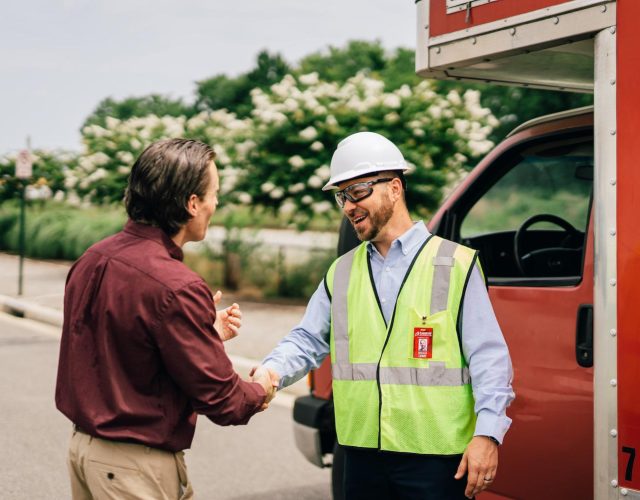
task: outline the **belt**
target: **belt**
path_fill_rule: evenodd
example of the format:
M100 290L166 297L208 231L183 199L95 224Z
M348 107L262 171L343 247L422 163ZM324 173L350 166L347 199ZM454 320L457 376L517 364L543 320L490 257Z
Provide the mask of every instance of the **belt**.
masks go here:
M97 437L85 430L81 427L74 423L73 426L73 431L81 433L87 435L93 438L115 443L119 443L135 445L144 447L149 449L153 449L169 453L175 453L168 450L164 450L160 448L155 448L143 443L131 441L115 440L107 438Z
M74 422L73 426L73 430L76 432L78 432L89 435L89 433L76 424Z

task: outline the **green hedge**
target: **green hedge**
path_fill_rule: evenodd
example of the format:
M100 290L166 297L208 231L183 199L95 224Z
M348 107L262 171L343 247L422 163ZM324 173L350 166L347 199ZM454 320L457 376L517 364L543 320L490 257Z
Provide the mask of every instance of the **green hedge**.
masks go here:
M235 290L242 296L258 298L274 297L293 298L308 298L315 290L336 254L333 250L318 250L304 262L287 263L277 254L266 254L257 242L243 242L237 239L237 234L231 231L222 251L216 253L206 248L199 253L187 253L185 263L203 276L214 291L221 286ZM51 201L31 203L26 209L25 256L40 259L75 260L94 243L121 230L126 220L125 210L121 208L75 208ZM19 253L19 223L20 211L18 203L6 202L0 205L0 251ZM227 253L238 256L236 283L227 283L229 259ZM226 221L236 227L242 223L242 217L237 220L230 217Z
M120 230L126 220L125 212L120 209L101 210L96 208L80 209L49 202L42 204L38 203L27 207L25 231L25 254L29 257L45 259L54 259L75 260L94 243ZM15 252L19 252L19 221L20 213L18 204L3 203L0 207L0 250Z

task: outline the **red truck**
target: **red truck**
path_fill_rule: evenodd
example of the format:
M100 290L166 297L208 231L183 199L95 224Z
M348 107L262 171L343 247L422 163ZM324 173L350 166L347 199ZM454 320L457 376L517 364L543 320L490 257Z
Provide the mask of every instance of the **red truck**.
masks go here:
M500 470L490 492L480 495L485 499L596 499L640 498L640 467L635 455L640 446L640 398L636 397L640 374L640 315L635 311L640 295L640 234L635 225L640 209L640 169L636 166L640 153L640 94L638 90L640 34L635 22L640 16L640 2L633 0L420 0L416 3L418 36L416 59L417 74L430 78L466 80L594 93L594 106L545 116L521 125L476 166L428 222L429 231L479 250L489 287L490 296L512 356L516 399L507 412L514 422L500 449ZM333 453L333 497L341 498L341 450L335 439L329 361L310 376L311 394L298 399L294 407L294 430L298 447L312 463L323 467ZM340 254L358 243L344 223L339 246Z

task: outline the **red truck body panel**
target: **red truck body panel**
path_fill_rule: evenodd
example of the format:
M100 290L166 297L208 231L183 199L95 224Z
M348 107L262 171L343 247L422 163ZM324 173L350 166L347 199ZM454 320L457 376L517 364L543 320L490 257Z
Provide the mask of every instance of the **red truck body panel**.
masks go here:
M630 230L638 227L640 196L640 169L637 162L640 157L640 142L637 135L640 130L640 91L639 84L640 52L640 32L637 21L640 15L640 2L633 0L618 0L617 48L618 68L617 99L618 103L617 164L618 168L617 181L618 186L617 203L618 227L627 229L618 231L617 266L618 292L618 391L619 445L618 476L620 485L640 490L640 456L631 457L640 453L640 399L637 394L640 380L640 317L638 311L640 296L640 230Z
M572 0L501 0L475 6L471 9L468 23L466 10L449 14L446 13L446 4L444 0L429 0L431 9L430 24L430 31L432 36L438 36L473 27L490 22L495 21L559 4L568 2Z
M575 286L543 287L521 287L489 286L491 301L511 354L514 371L513 387L517 396L507 413L514 421L500 450L500 472L491 490L500 496L485 495L481 498L558 499L593 498L593 368L581 368L576 361L576 311L581 304L593 304L593 216L589 225L584 261L583 280ZM428 227L435 228L446 211L453 207L463 192L473 188L476 181L501 155L523 141L565 130L593 126L593 118L591 113L541 124L517 133L496 147L469 175L444 203ZM535 474L525 464L536 464Z

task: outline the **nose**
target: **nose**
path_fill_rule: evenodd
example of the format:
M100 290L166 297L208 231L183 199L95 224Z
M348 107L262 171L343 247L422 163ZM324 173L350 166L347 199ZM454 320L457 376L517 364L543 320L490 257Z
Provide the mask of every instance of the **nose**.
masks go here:
M356 208L356 204L347 199L345 199L345 203L343 207L343 213L347 214L352 211Z

